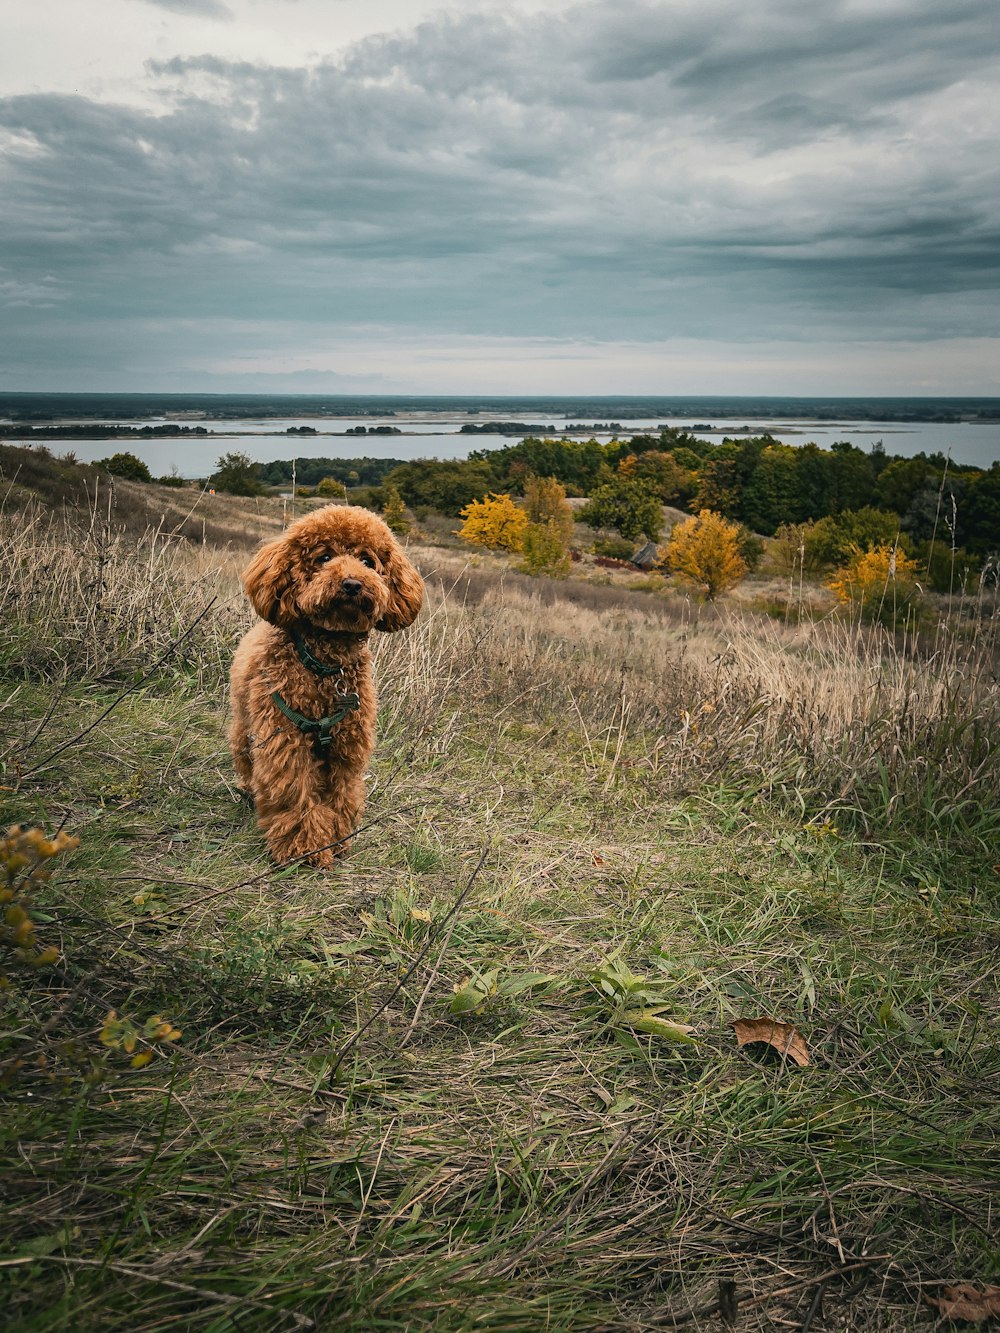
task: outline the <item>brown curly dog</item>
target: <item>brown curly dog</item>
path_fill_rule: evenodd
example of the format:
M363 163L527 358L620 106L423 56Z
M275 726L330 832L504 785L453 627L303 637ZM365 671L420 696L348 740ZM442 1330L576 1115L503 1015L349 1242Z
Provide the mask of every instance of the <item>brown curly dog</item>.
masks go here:
M330 866L335 855L345 852L364 806L364 776L375 740L376 696L371 674L368 641L371 631L397 632L414 622L423 602L423 582L384 523L366 509L331 505L299 519L279 538L263 546L243 573L244 587L261 620L240 642L231 670L231 749L239 784L253 799L259 823L275 860L282 863L301 858L317 866Z

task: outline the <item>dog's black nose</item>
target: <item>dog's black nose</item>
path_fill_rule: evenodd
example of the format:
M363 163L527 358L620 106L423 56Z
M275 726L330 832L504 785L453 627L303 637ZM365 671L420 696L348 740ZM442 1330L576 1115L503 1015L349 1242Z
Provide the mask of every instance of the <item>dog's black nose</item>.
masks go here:
M346 596L353 597L357 595L362 589L362 584L359 580L353 579L344 579L341 585L342 591Z

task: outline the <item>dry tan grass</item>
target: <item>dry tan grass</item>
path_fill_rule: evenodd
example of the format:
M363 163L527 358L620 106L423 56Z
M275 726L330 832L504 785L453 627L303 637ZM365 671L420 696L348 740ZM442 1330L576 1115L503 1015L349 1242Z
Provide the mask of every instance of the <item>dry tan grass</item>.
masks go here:
M604 605L588 604L596 591L586 584L542 582L510 574L495 557L464 561L453 553L414 551L435 590L432 611L403 645L380 646L383 675L400 681L400 693L428 708L445 708L454 680L467 692L492 699L505 716L513 708L541 720L556 716L576 721L588 753L639 766L684 791L710 777L745 784L747 791L787 792L822 818L852 811L867 830L886 819L896 823L908 808L926 822L964 811L975 825L975 791L998 778L997 615L991 603L984 608L974 634L943 622L935 643L920 651L881 628L846 624L836 619L787 625L733 603L702 607L679 597L645 598L606 588Z

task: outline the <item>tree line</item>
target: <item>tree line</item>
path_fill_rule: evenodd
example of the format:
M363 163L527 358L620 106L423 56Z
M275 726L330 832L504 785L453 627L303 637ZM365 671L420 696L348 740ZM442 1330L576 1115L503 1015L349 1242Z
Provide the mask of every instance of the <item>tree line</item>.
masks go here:
M572 496L588 498L577 516L595 528L613 529L628 541L659 538L665 504L693 512L710 511L739 526L745 535L776 536L802 550L804 559L822 565L837 561L845 542L861 546L899 538L912 549L958 551L977 559L1000 551L1000 462L986 469L956 463L940 452L909 458L887 454L880 442L867 452L844 440L825 450L814 443L791 447L765 435L712 442L671 427L611 442L530 436L497 450L478 450L461 460L425 460L301 458L294 461L297 483L305 488L343 484L354 502L382 510L393 492L416 514L436 512L455 517L488 494L523 496L532 478L553 478ZM225 455L209 482L218 489L251 495L291 481L293 460L256 464L240 455Z
M395 486L408 506L458 515L465 506L491 492L521 495L530 476L555 477L571 495L590 497L590 512L596 526L616 527L625 537L655 536L653 510L662 503L693 511L710 510L763 536L774 536L783 525L811 523L874 510L914 542L940 541L976 554L988 554L1000 548L1000 462L986 470L953 462L942 453L920 454L910 458L888 454L879 442L868 453L845 441L824 449L814 443L791 447L764 435L712 443L671 427L658 433L608 442L530 437L500 449L475 451L465 460L405 462L385 472L382 484Z

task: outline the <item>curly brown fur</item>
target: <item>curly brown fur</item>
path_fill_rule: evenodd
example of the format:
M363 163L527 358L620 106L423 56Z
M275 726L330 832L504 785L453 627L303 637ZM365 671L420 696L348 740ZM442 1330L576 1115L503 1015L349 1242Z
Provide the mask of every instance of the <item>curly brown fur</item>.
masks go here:
M364 806L364 776L375 740L376 696L371 674L368 639L373 629L391 633L412 624L423 603L423 582L382 520L363 508L330 505L298 520L278 539L262 546L243 573L244 587L261 620L240 642L231 670L231 748L238 781L254 801L258 820L274 859L281 863L300 858L327 867L347 848ZM330 747L320 754L311 739L281 712L271 696L276 690L289 707L310 720L332 715L345 693L357 693L361 706L334 727ZM318 662L343 668L342 674L324 677L304 666L294 644L297 633Z

